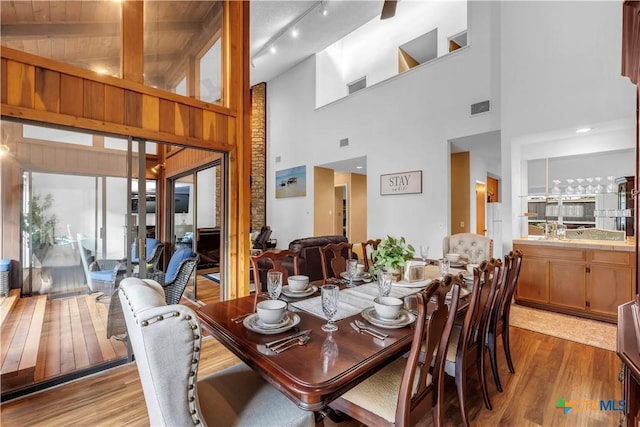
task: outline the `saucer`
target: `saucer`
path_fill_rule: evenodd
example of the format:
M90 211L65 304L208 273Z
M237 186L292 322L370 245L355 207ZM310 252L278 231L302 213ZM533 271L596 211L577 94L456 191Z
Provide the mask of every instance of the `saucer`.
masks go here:
M394 329L401 328L411 324L416 320L416 316L405 309L401 310L397 318L392 320L380 318L373 307L365 308L361 313L362 317L370 323L381 328Z
M311 295L317 291L318 290L317 286L313 285L302 291L294 291L289 288L289 286L285 285L282 289L282 294L288 297L294 298L298 298L305 297Z
M371 273L366 272L361 275L358 275L353 277L353 281L366 281L371 279L372 278L370 274ZM349 280L349 277L346 272L343 272L339 275L344 279Z
M287 311L281 322L277 324L269 325L265 324L259 320L259 317L257 313L252 314L246 317L243 321L243 325L248 329L256 333L268 335L277 334L288 330L295 326L300 322L300 318L297 314Z
M463 260L460 260L456 262L450 262L450 267L457 268L465 268L468 263L469 262L467 262Z

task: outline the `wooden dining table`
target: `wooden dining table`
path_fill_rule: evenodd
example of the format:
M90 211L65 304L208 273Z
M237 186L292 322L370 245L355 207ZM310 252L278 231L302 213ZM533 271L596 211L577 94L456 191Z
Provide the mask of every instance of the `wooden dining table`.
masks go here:
M359 313L336 321L339 329L332 333L322 332L321 327L327 320L288 305L301 320L293 329L274 335L266 335L254 332L244 326L243 322L231 320L237 317L254 311L254 295L236 299L208 304L199 308L197 313L203 327L239 358L304 410L321 411L332 401L407 351L412 341L413 326L392 329L376 327L379 331L386 333L388 337L382 340L354 330L349 323L356 319L364 320ZM310 339L305 345L297 346L278 354L266 348L266 343L307 329L311 331ZM458 307L459 314L467 306L466 297ZM437 271L429 271L429 276L437 274ZM319 296L318 292L308 297ZM313 284L320 286L323 282Z
M321 411L330 402L407 351L410 346L413 330L410 326L397 329L383 329L389 336L383 340L355 331L348 323L361 315L353 316L337 321L339 329L332 333L322 332L321 327L327 320L303 311L295 311L301 321L292 329L276 335L265 335L248 330L241 322L233 322L232 318L253 311L254 296L249 296L206 305L196 310L202 326L238 357L304 410ZM278 354L266 348L265 343L290 335L295 331L311 330L310 339L305 345L295 347Z

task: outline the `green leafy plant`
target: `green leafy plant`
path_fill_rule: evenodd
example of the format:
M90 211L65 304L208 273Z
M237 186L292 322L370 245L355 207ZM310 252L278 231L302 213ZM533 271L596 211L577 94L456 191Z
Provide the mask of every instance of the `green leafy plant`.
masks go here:
M415 250L412 245L406 243L405 237L396 238L388 235L386 238L381 241L376 250L372 251L372 259L374 260L373 273L377 275L377 272L382 270L387 271L398 271L404 266L406 261L412 259L414 256Z
M40 195L34 195L29 202L29 210L30 214L23 214L22 219L22 227L28 238L30 248L39 260L43 260L47 250L55 244L55 229L57 222L57 217L49 212L53 204L53 196L49 193L43 197Z

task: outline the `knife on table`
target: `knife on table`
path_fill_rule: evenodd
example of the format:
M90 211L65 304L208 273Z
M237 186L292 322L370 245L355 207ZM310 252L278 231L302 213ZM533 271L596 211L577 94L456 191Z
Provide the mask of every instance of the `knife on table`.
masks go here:
M265 343L265 347L271 349L273 345L274 346L281 343L300 337L300 336L310 334L311 330L310 329L301 331L283 338L278 339L267 343Z

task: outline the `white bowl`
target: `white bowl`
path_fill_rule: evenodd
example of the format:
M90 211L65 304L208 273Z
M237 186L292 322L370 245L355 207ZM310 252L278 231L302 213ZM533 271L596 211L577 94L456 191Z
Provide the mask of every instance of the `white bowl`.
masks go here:
M378 297L374 299L374 306L375 310L379 317L385 319L392 320L397 318L401 310L403 305L403 301L401 299L393 297Z
M257 311L259 318L263 323L268 324L275 324L281 321L285 313L287 304L285 301L279 300L267 300L257 303Z
M445 253L445 258L449 260L451 262L458 262L460 259L461 255L456 253L447 253L446 255Z
M309 276L301 275L288 276L288 285L290 290L297 292L303 291L307 289L309 282Z

